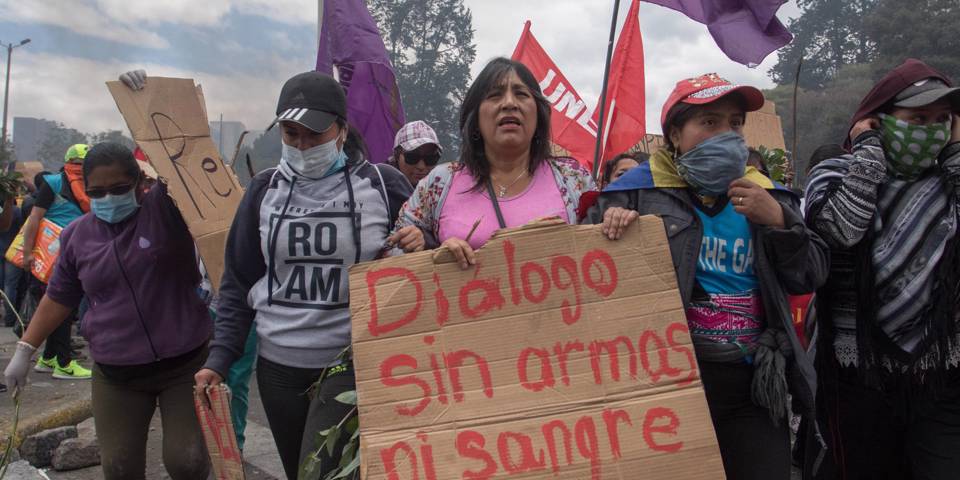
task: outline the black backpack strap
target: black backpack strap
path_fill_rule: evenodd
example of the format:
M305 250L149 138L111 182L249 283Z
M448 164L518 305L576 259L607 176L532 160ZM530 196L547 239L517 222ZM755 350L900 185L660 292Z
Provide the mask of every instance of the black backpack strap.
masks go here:
M497 217L500 228L505 228L507 227L498 202L492 186L492 181L488 180L487 183L487 190L489 195Z

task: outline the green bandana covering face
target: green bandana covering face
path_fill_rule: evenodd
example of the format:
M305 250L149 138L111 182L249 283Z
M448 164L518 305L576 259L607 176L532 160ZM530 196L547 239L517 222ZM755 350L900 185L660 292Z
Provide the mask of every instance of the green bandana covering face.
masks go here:
M936 164L936 160L940 152L946 146L951 134L951 121L928 125L914 125L892 116L880 113L882 136L888 165L891 169L891 173L898 178L911 179L916 178Z

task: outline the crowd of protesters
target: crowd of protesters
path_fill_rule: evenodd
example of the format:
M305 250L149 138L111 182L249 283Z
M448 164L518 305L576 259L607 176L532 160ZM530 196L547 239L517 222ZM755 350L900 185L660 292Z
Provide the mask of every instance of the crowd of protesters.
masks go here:
M24 197L18 200L13 194L4 199L3 212L0 216L0 247L5 255L19 235L22 246L23 256L16 262L4 257L1 277L6 300L2 302L4 309L4 325L15 329L18 334L22 334L23 326L16 321L19 310L32 315L35 306L46 290L46 282L31 274L35 261L33 254L41 230L42 222L46 221L62 229L90 210L89 198L85 192L82 173L82 165L90 146L83 144L74 144L66 151L64 157L64 167L58 172L40 172L30 181L23 183ZM76 340L71 334L73 324L78 312L72 310L65 322L51 334L42 353L37 359L34 370L38 372L51 373L53 378L66 380L91 379L91 371L82 366L76 357L81 356Z
M209 309L198 289L202 279L193 241L163 182L150 186L133 152L115 143L71 147L63 172L38 176L37 192L20 206L5 198L0 230L24 233L24 244L33 246L42 219L62 226L61 253L47 285L24 281L19 269L3 269L3 289L12 300L34 290L39 301L5 374L8 388L24 389L29 370L50 371L58 378L92 378L94 416L100 438L105 479L143 478L148 420L159 405L163 418L164 462L173 479L205 478L210 468L193 405L193 390L227 382L239 393L246 412L246 384L255 370L264 408L287 478L296 478L300 465L317 450L316 433L338 424L352 409L332 398L356 387L353 366L342 354L350 345L348 266L387 256L440 248L450 251L463 269L474 268L477 252L497 230L548 217L600 226L597 233L617 242L641 214L663 218L679 289L726 475L728 479L787 480L796 465L807 479L949 479L960 470L960 238L960 92L948 78L918 60L908 60L881 79L860 104L840 144L816 148L804 192L798 193L772 180L760 153L747 147L743 132L748 113L764 105L762 92L709 74L679 81L660 111L665 147L652 153L627 152L605 162L597 182L577 159L555 155L550 140L551 107L529 69L514 61L497 57L478 74L461 104L459 157L447 163L436 132L423 120L402 125L387 163L372 164L360 133L349 123L344 90L335 79L313 71L291 77L280 90L274 125L281 132L282 150L278 166L258 173L247 187L229 234L218 297ZM87 371L71 355L70 330L76 320L89 346L93 369ZM816 293L805 336L793 326L792 298ZM340 447L319 452L322 472L337 467ZM149 80L141 70L120 77L132 89L142 88ZM791 443L790 416L802 417L799 433ZM31 248L25 248L23 269L31 270ZM330 286L319 291L297 287L315 282ZM323 373L325 378L313 395L305 394Z

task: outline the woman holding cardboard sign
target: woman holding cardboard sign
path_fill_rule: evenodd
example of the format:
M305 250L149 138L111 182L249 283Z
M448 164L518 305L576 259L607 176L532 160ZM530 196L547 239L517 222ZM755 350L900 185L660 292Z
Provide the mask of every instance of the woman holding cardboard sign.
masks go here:
M593 179L574 159L552 157L550 149L550 122L551 108L532 73L522 64L503 57L491 61L478 76L466 94L460 113L461 145L460 162L439 165L417 185L415 193L404 206L391 241L407 252L444 246L452 252L464 269L476 263L475 250L484 244L497 229L522 225L539 218L557 216L569 223L576 223L576 213L581 193L596 189Z
M333 399L344 391L356 389L352 368L337 357L351 342L348 268L353 264L374 259L382 253L386 238L400 205L410 194L410 184L396 168L369 164L359 135L348 126L345 91L335 79L317 72L307 72L292 77L283 86L276 111L283 144L279 168L265 170L251 180L239 207L227 240L225 270L221 284L215 336L208 361L195 377L198 388L223 382L230 367L242 353L252 324L256 324L259 347L257 379L267 418L287 476L294 479L303 460L316 451L316 434L340 422L352 408ZM332 458L322 451L321 472L327 472L339 463L339 449ZM306 393L326 370L324 380L313 396Z
M207 478L209 464L193 401L193 375L206 357L212 323L196 290L201 280L194 257L193 240L181 215L162 183L145 193L141 190L143 174L130 149L115 143L101 143L90 149L83 165L85 192L91 201L91 213L77 219L62 231L60 255L46 292L4 373L10 386L24 389L33 353L80 303L85 295L91 302L82 326L93 359L92 402L105 479L144 478L146 443L151 418L159 404L163 420L163 459L168 473L175 479Z
M814 370L794 332L787 295L811 292L824 282L829 267L825 243L804 225L795 195L746 165L748 152L742 134L747 112L759 109L765 101L760 91L752 87L736 86L714 74L680 81L663 107L661 121L668 147L654 154L648 162L629 171L603 192L587 217L591 223L603 223L603 233L615 240L641 214L657 215L663 219L705 391L727 475L730 479L785 480L790 478L790 442L787 421L789 392L805 414L813 414Z

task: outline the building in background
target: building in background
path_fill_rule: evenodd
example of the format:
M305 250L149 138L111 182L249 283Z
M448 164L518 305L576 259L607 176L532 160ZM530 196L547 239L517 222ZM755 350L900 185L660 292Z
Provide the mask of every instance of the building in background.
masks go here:
M744 136L749 146L756 148L762 146L768 149L780 149L787 150L783 131L781 118L777 115L775 102L767 100L761 109L757 111L748 113L744 129Z
M25 180L32 183L35 176L45 170L43 164L38 161L24 161L22 162L17 162L15 166L15 171L20 172Z
M12 137L17 161L23 162L38 160L38 153L44 140L47 136L50 130L57 126L56 122L48 120L28 117L14 117Z

